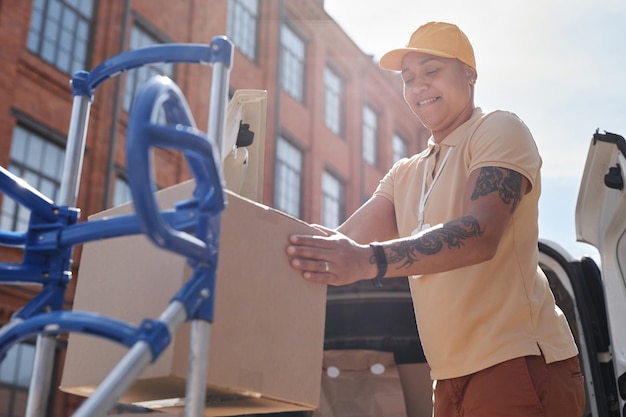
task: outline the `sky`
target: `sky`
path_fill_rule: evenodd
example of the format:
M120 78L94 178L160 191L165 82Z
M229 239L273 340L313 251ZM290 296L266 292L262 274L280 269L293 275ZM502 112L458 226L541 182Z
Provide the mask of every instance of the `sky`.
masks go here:
M476 55L478 78L475 93L475 103L485 111L500 109L511 111L521 117L533 133L543 160L542 174L543 188L540 204L539 237L556 242L574 256L597 255L595 248L576 241L575 210L581 178L593 133L597 130L626 135L626 0L362 0L358 2L345 0L325 0L325 10L366 54L371 54L376 62L386 51L406 45L413 31L422 24L431 21L445 21L458 25L470 39Z

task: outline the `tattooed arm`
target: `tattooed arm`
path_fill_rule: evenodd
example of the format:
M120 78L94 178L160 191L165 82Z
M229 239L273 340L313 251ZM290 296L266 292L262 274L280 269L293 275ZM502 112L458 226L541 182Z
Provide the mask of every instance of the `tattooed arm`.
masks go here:
M393 239L398 237L396 218L393 204L385 198L380 196L375 196L371 198L353 214L341 225L336 230L360 243L367 243L375 241L384 241Z
M474 171L470 174L465 191L464 200L464 215L435 227L420 235L388 242L385 246L385 251L389 265L389 275L410 275L414 270L419 274L441 272L475 264L491 259L495 255L502 235L523 196L529 189L529 181L518 172L505 168L485 167Z
M463 197L463 215L415 236L385 241L383 245L388 264L387 276L419 275L445 271L475 264L491 259L495 254L503 233L524 194L529 190L529 181L516 171L495 167L484 167L470 173ZM304 279L335 285L343 285L376 275L376 263L370 246L360 244L342 234L338 233L328 238L305 236L291 236L287 253L291 258L291 266L302 271ZM355 220L346 229L355 229L359 223L364 228L370 227L371 223L362 223ZM377 222L375 217L367 216L372 221Z

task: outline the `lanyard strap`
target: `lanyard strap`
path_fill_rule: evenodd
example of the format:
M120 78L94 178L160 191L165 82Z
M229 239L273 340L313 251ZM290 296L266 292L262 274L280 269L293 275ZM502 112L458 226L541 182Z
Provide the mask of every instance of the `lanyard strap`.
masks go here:
M428 174L428 167L430 158L427 158L426 163L424 167L424 172L422 184L418 215L418 228L421 228L424 222L424 216L425 204L432 190L444 167L453 148L449 147L430 185L426 191L426 181Z

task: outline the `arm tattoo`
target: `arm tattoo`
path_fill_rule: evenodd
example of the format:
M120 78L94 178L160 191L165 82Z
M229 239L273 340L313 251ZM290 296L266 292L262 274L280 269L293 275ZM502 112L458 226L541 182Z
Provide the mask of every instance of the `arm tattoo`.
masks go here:
M493 192L498 192L501 200L507 205L511 205L511 214L515 211L522 198L521 185L522 187L522 175L513 170L503 168L491 167L485 167L480 169L479 175L477 179L475 188L471 196L471 200L477 200L480 196L485 196Z
M483 234L485 228L481 229L477 219L472 216L467 216L445 223L441 228L433 230L414 240L400 242L389 248L388 257L389 264L401 263L400 268L409 267L418 261L421 255L434 255L438 253L446 246L450 249L459 248L464 246L466 240L477 237Z

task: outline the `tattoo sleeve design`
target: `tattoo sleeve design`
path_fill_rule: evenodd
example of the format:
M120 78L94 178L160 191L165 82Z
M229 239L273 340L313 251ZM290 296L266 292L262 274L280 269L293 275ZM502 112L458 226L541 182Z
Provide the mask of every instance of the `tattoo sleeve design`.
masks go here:
M483 234L484 229L481 229L477 219L472 216L466 216L446 223L439 229L431 231L415 240L400 242L392 246L387 254L389 263L392 264L401 263L400 268L404 268L409 267L418 261L421 255L433 255L438 253L445 247L450 249L463 247L466 240L477 237Z
M521 188L522 182L522 175L515 171L510 169L491 167L485 167L480 169L479 175L477 179L475 188L471 196L472 201L477 200L480 196L485 196L493 192L497 192L504 203L511 206L511 214L515 211L522 198Z

